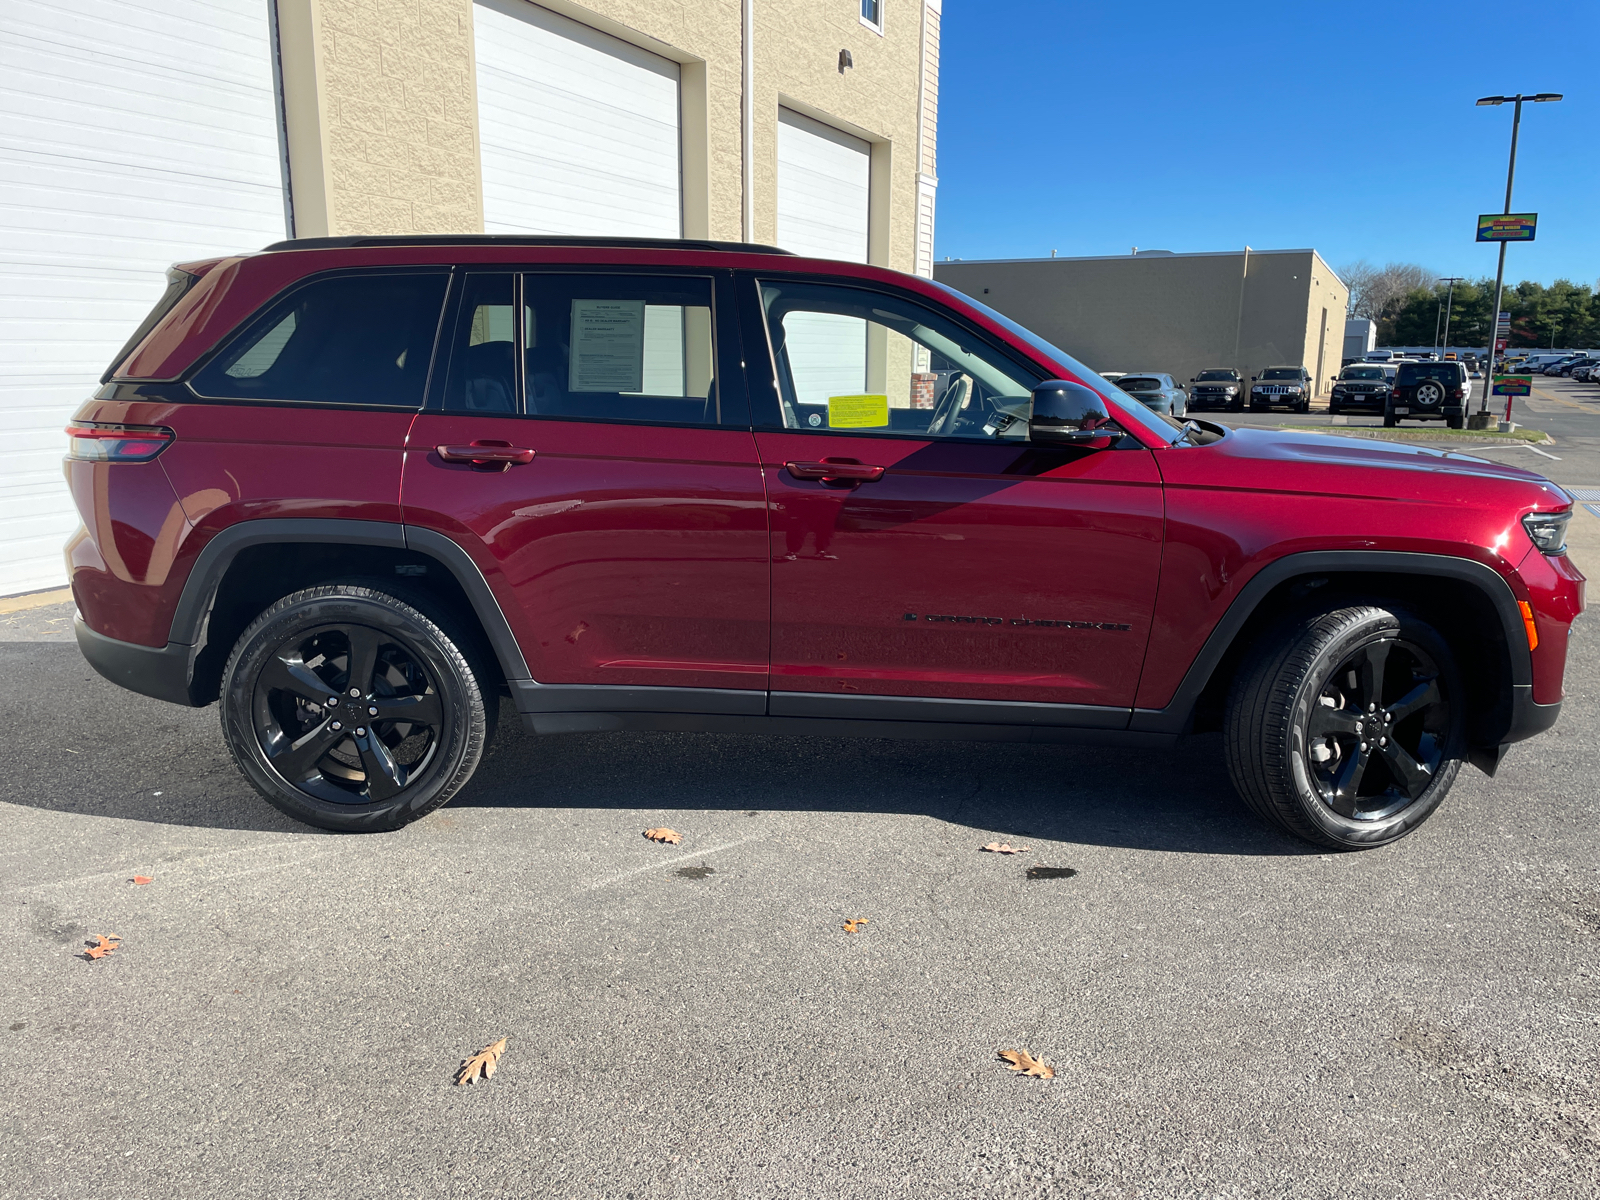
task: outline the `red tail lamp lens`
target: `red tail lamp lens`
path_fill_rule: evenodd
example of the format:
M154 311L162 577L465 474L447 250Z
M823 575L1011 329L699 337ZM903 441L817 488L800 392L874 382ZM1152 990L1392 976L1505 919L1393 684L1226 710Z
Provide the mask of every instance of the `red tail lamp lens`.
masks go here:
M68 458L72 459L99 462L146 462L154 458L174 440L174 431L163 427L81 422L65 427L69 440Z

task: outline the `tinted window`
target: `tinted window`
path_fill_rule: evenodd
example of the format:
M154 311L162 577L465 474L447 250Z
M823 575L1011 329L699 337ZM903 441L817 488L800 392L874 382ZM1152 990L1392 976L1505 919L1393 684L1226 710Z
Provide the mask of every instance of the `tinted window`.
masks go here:
M1036 376L946 317L906 298L853 287L797 281L763 281L761 290L785 428L934 437L1025 438Z
M1459 382L1460 367L1454 363L1405 363L1400 366L1398 373L1398 382L1402 385L1414 383L1421 379L1432 379L1453 384Z
M1381 380L1385 378L1385 373L1382 367L1352 367L1344 370L1339 378L1347 380Z
M1237 377L1232 371L1213 371L1209 370L1200 372L1196 378L1197 382L1237 382Z
M453 340L444 404L450 410L514 413L519 411L515 365L515 276L511 274L472 274L465 277Z
M271 307L196 376L192 384L199 394L210 397L419 407L423 399L447 278L443 273L327 277L305 285Z
M1163 385L1159 379L1152 377L1127 376L1120 379L1117 384L1122 390L1130 392L1161 390Z
M1267 380L1300 380L1302 376L1300 369L1276 368L1270 368L1262 372L1261 378Z

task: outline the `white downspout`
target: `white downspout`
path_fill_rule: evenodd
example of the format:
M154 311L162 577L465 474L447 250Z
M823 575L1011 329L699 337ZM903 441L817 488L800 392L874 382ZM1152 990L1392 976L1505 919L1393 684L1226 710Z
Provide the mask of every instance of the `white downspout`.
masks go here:
M754 168L754 99L753 92L754 70L754 0L742 0L742 82L741 115L742 233L743 241L751 242L755 241Z

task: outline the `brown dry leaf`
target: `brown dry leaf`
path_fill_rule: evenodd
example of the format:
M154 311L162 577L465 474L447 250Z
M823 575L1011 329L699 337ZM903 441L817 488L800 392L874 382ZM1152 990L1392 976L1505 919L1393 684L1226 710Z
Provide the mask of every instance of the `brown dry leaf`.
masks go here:
M671 828L660 827L645 830L643 835L648 839L660 842L674 844L680 844L683 836Z
M842 927L845 932L850 933L858 932L862 926L870 922L868 918L850 918L846 919Z
M1055 1077L1054 1069L1042 1061L1036 1059L1026 1050L999 1050L996 1055L1007 1064L1009 1069L1022 1075L1048 1079Z
M140 875L135 875L130 881L136 885L146 885L153 881L152 877L148 877Z
M1003 854L1013 854L1027 852L1028 847L1013 847L1006 843L992 842L980 848L981 850Z
M83 952L85 957L89 959L102 959L119 948L120 937L113 933L108 935L96 935L96 944L87 947Z
M490 1079L496 1069L499 1058L505 1051L508 1039L503 1037L476 1054L462 1061L455 1083L459 1086L475 1082L480 1077L486 1081Z

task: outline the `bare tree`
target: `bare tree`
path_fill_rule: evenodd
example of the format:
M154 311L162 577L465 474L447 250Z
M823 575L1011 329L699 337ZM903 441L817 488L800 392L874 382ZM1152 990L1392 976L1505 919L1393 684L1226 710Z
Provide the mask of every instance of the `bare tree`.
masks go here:
M1395 315L1411 291L1433 287L1439 280L1436 273L1418 264L1391 262L1377 269L1363 258L1339 268L1339 274L1350 289L1350 314L1355 317L1364 317L1380 322Z

